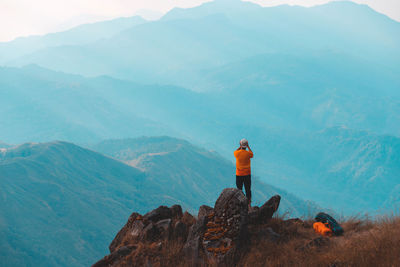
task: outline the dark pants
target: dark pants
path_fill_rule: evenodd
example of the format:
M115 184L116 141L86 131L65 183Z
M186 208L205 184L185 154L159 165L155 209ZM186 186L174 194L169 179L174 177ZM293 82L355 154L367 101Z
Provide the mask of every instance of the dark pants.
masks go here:
M247 198L250 202L251 198L251 175L246 175L248 176L236 176L236 185L239 190L242 190L244 184L246 195Z

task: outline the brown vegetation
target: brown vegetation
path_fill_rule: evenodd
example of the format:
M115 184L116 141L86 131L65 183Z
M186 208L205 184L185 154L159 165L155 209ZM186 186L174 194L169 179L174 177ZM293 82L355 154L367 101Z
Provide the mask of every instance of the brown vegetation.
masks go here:
M268 224L273 230L280 234L283 238L276 243L266 240L252 240L249 252L244 255L239 263L239 266L338 266L400 266L400 218L388 218L375 221L350 219L342 223L345 232L343 236L326 238L314 233L311 226L313 221L295 222L288 226L284 220L278 219L272 219Z
M252 239L249 249L244 253L237 266L246 266L250 267L259 266L329 266L333 267L348 266L375 266L400 266L400 218L388 218L375 221L350 219L342 223L345 232L343 236L335 237L323 237L315 233L312 227L313 221L285 220L278 218L273 218L266 224L258 226L265 228L270 227L282 237L278 241ZM189 266L184 260L182 249L183 243L171 241L166 241L158 243L143 244L119 266L145 266L151 262L152 266ZM252 229L249 229L251 235Z
M400 217L394 216L372 220L368 219L349 218L345 221L339 222L344 229L344 234L340 236L323 236L315 232L313 228L314 220L287 219L273 216L279 206L280 196L272 196L264 205L247 210L247 201L240 189L228 188L223 190L214 207L201 206L197 218L182 210L178 204L171 207L161 206L143 215L132 213L127 223L118 233L110 245L110 254L95 263L92 267L165 266L175 267L180 266L216 266L220 267L241 266L247 267L268 266L322 266L331 267L358 266L363 267L400 266Z

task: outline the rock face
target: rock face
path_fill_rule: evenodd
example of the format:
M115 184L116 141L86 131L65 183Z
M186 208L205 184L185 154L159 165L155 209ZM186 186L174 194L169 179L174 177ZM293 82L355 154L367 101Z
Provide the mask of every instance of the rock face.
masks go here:
M202 239L202 242L204 249L209 261L213 261L220 265L223 263L227 265L232 266L239 255L239 250L246 244L248 216L248 209L247 200L242 191L232 188L228 188L223 191L215 203L214 211L207 216L207 222L205 232Z
M278 210L280 202L281 197L279 195L275 195L261 206L260 208L258 207L253 207L249 214L249 217L250 223L257 224L263 223L268 220L272 218L273 214Z
M178 255L185 264L191 266L207 266L211 264L219 266L234 266L242 254L246 252L251 236L247 227L265 223L269 220L278 209L280 201L280 196L273 197L260 207L254 207L248 210L247 200L242 191L235 188L226 188L220 195L213 208L205 205L200 207L197 220L186 211L183 215L180 205L175 205L171 207L162 206L144 215L133 213L126 224L119 232L109 246L110 254L95 264L94 267L111 266L139 266L143 264L149 266L163 266L162 257L157 254L167 242L181 248ZM281 237L269 228L258 235L275 242ZM157 253L150 256L137 248L143 248L147 247L148 251L156 249Z

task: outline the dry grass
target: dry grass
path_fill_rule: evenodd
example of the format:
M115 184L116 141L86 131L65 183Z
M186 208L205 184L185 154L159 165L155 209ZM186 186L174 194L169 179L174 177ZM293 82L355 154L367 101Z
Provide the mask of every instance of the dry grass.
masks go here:
M352 218L341 224L345 230L345 234L339 237L323 238L313 232L311 225L312 221L306 221L304 225L298 224L294 224L287 227L282 220L275 219L269 224L272 228L283 236L289 235L277 244L266 240L252 242L251 249L241 260L239 266L333 266L375 266L400 266L400 218L391 218L381 219L375 222L367 220L359 220ZM311 241L316 239L323 240L319 245Z
M365 219L350 218L341 223L345 231L344 235L339 237L322 237L314 232L312 226L313 220L308 220L303 222L295 221L288 222L280 218L274 218L266 224L250 228L249 231L255 233L261 228L270 227L282 237L276 242L263 239L252 238L249 250L244 254L236 266L254 267L261 266L290 266L325 267L359 266L363 267L400 266L400 216L392 218L383 218L376 221ZM184 242L173 241L157 243L140 244L135 251L121 262L118 266L190 266L186 261L182 250ZM209 266L219 266L214 263L209 263Z
M173 266L175 267L184 265L183 258L183 242L178 242L171 241L169 242L165 242L143 243L139 244L136 250L121 262L117 265L123 267L130 267L135 266L139 267L146 266L158 267L169 266Z

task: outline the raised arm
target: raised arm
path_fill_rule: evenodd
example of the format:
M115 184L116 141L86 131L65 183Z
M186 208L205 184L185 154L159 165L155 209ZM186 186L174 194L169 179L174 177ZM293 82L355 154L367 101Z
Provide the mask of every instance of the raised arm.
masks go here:
M251 149L247 143L247 149L248 147L249 151L253 153Z

